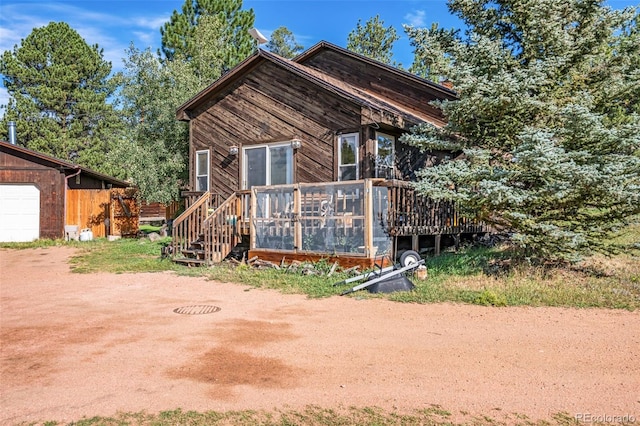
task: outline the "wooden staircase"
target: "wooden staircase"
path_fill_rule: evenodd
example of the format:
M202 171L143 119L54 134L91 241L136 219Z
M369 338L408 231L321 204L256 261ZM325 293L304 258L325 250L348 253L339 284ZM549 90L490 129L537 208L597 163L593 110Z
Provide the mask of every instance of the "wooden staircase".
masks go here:
M242 240L239 226L242 220L242 199L235 193L217 206L215 194L205 193L178 217L174 220L172 234L173 258L175 262L191 266L209 265L220 262L228 256L234 248Z
M204 236L202 233L198 238L198 239L190 243L186 249L181 250L181 256L177 256L173 258L174 262L182 264L188 266L201 266L209 264L205 258L205 252L204 248L205 244L204 240Z

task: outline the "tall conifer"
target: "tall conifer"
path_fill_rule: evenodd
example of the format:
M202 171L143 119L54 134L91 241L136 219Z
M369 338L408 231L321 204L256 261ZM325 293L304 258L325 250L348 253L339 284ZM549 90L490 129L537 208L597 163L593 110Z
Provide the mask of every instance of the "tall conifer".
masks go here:
M16 121L19 144L31 149L106 172L110 171L106 162L106 156L111 147L117 141L120 128L120 121L113 107L108 101L117 86L110 76L111 64L103 59L103 52L97 45L89 46L79 34L64 22L51 22L46 27L36 28L11 51L5 51L0 59L0 72L4 77L4 83L10 97L1 125L6 129L7 121Z
M429 67L431 73L452 81L460 99L439 103L449 122L443 129L423 125L403 140L424 149L448 149L464 153L463 158L423 170L416 185L422 192L435 198L456 200L468 215L475 215L512 235L511 239L521 256L533 260L572 260L595 250L608 251L613 246L605 244L606 236L624 226L640 209L640 119L638 115L640 78L638 67L640 50L636 10L614 11L604 6L602 1L582 0L451 0L449 9L464 21L468 29L466 35L433 27L429 29L405 28L420 55L416 60Z

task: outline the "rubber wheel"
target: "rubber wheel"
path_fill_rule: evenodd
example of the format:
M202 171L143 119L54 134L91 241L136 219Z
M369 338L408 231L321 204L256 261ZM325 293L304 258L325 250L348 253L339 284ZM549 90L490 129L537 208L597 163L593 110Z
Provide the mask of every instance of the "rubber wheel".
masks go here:
M413 250L407 250L402 253L400 257L399 262L401 267L405 267L412 264L419 262L421 259L419 253Z

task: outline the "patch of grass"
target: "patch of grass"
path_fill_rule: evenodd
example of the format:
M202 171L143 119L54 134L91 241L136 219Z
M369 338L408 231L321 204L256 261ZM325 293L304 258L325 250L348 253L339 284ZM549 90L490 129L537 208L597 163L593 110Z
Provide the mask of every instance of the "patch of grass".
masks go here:
M161 248L170 243L171 238L169 237L153 242L146 238L126 238L110 241L104 238L99 238L89 241L67 241L60 239L42 239L31 242L11 243L0 243L0 248L20 250L25 249L56 247L70 247L78 249L79 253L71 259L72 271L78 273L95 273L99 272L120 273L125 273L173 271L187 273L194 271L188 271L168 259L161 259Z
M149 426L189 425L286 426L294 425L323 426L373 425L382 426L417 425L428 426L463 425L471 424L479 426L500 425L505 424L539 426L547 425L554 426L578 424L576 420L563 413L554 414L550 419L533 421L525 416L514 415L503 415L499 419L492 415L471 416L463 413L454 420L451 413L439 406L433 406L408 412L387 411L377 407L355 407L330 409L313 405L297 410L255 411L251 410L222 412L210 411L206 412L186 411L179 409L150 414L144 412L132 413L120 413L116 416L86 418L66 424L70 426L121 426L126 425ZM54 421L41 424L59 424Z
M471 273L453 268L449 271L428 266L429 277L426 281L414 280L416 287L412 292L391 294L389 299L407 302L427 303L442 302L457 302L493 306L548 306L590 308L605 308L635 310L640 308L640 263L637 258L631 255L619 255L614 258L594 257L584 263L598 265L586 269L579 267L564 269L548 269L533 267L519 266L498 276L485 274L480 267ZM460 254L460 258L464 259L467 254ZM458 256L448 254L444 256Z
M500 249L476 248L465 248L456 253L447 252L440 256L427 258L428 279L411 278L416 287L412 291L387 294L372 294L364 289L345 297L382 298L405 303L439 303L446 302L474 304L488 306L550 306L588 308L605 308L635 310L640 308L640 254L633 251L609 257L601 255L592 257L569 268L548 268L526 265L518 265L511 268L492 270L489 266L509 256ZM82 273L107 272L113 273L174 271L179 274L204 276L212 280L245 284L258 288L275 289L284 293L305 294L312 298L336 296L361 282L338 286L332 285L349 277L339 272L330 277L325 276L333 264L323 260L315 264L315 268L322 271L324 275L306 275L281 269L259 270L246 265L234 266L224 263L208 268L187 268L160 257L161 247L169 243L169 237L157 242L143 239L122 239L111 242L104 239L82 242L55 240L41 240L31 243L4 243L0 247L16 249L65 245L78 248L80 253L72 259L73 272ZM640 225L624 233L625 242L640 240Z
M474 276L482 273L488 262L493 259L499 258L502 254L499 250L487 248L474 248L472 249L464 249L456 253L450 252L444 252L441 256L431 257L426 260L426 264L429 270L429 277L433 280L440 281L452 275L459 276Z
M161 248L170 242L170 237L159 241L153 242L145 238L139 239L121 239L114 241L108 241L104 238L88 242L80 246L81 252L71 260L72 271L78 273L93 273L97 272L124 273L175 271L182 269L169 259L161 259Z
M340 281L348 277L346 274L338 273L330 277L323 275L303 275L299 273L287 272L286 268L258 270L250 266L244 264L236 266L225 264L221 264L207 270L206 274L209 279L224 282L233 282L246 284L258 288L275 289L284 293L293 294L305 294L312 298L330 297L337 294L337 288L331 284Z
M423 280L412 278L416 288L412 291L387 294L371 294L364 289L346 297L371 298L386 298L393 301L409 303L437 303L448 302L474 304L488 306L549 306L587 308L595 307L634 310L640 308L640 262L633 255L620 255L613 258L595 257L581 265L568 269L547 269L540 267L520 266L504 271L499 275L487 275L485 271L490 260L502 257L503 253L486 249L467 249L457 253L447 253L439 257L427 259L428 278ZM258 288L276 289L284 293L299 293L314 298L334 296L362 282L356 282L340 286L332 284L349 277L343 274L307 276L276 269L258 270L245 265L235 266L224 264L205 270L206 275L211 280L242 283Z
M141 224L139 227L139 231L143 232L146 234L154 232L159 232L162 227L163 226L156 226L149 224Z
M68 242L62 239L41 239L30 242L0 242L0 248L20 250L37 248L41 248L63 246L81 246L81 242L71 241Z

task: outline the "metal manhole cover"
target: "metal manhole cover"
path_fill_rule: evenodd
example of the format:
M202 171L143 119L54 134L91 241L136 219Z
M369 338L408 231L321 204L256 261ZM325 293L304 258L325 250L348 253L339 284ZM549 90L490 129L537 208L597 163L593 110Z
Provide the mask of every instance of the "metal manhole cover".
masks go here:
M179 314L194 315L207 314L214 313L220 311L220 307L209 305L193 305L187 306L177 308L172 311Z

